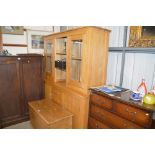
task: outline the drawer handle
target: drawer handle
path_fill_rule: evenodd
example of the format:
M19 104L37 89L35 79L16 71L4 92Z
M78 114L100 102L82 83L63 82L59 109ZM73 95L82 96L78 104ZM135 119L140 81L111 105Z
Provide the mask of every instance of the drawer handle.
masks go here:
M149 116L149 113L144 114L147 116Z
M30 60L28 60L27 63L30 63Z
M17 60L21 60L20 56L19 58L18 56Z
M129 112L129 109L127 108L124 110L127 112Z
M137 112L135 111L133 112L128 110L130 109L126 108L125 111L130 115L133 117L132 120L133 121L137 120L136 119Z
M132 112L131 110L130 112L128 108L126 108L125 111L132 115L136 115L138 113L136 111Z

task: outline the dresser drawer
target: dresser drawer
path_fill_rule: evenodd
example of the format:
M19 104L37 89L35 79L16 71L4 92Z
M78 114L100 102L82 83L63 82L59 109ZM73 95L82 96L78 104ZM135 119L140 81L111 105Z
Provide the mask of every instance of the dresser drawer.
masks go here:
M129 128L133 128L131 129L138 128L142 128L142 127L133 123L118 116L103 109L101 109L94 105L91 105L90 108L90 115L95 118L99 119L109 125L110 127L115 128L123 128L121 129L126 128L126 129Z
M94 104L99 105L101 107L111 110L112 108L112 100L102 96L95 94L91 94L90 99L90 101Z
M147 112L131 106L118 102L115 105L115 109L116 113L117 113L121 116L129 120L145 127L149 127L151 123L152 119L151 118L151 114Z
M90 129L109 129L110 127L103 123L91 117L89 117L88 126Z

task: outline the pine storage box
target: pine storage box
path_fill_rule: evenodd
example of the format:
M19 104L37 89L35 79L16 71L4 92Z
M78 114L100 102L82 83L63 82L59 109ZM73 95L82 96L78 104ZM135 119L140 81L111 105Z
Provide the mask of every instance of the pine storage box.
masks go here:
M51 129L49 128L58 129L63 129L72 128L72 113L71 113L53 101L51 100L43 99L45 100L41 100L30 102L29 103L29 108L30 120L33 127L37 129Z

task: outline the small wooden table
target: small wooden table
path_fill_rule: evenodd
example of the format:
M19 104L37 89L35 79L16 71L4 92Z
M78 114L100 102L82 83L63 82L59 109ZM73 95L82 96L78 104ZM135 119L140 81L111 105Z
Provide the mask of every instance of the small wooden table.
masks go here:
M66 110L62 107L53 101L51 100L43 99L45 100L41 100L30 102L29 103L29 107L30 119L31 123L34 128L43 129L50 129L48 128L55 129L63 129L72 128L72 118L73 114Z

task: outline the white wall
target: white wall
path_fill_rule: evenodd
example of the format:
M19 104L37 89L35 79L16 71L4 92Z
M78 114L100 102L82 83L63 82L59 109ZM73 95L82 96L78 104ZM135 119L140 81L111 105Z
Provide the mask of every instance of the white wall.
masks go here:
M125 59L124 73L123 78L123 87L128 88L132 90L136 90L142 79L144 77L146 81L146 83L148 90L152 89L152 86L155 85L155 54L136 53L127 53Z
M125 56L125 61L123 78L123 82L122 86L129 89L134 90L136 90L142 79L143 78L145 78L148 90L152 89L152 88L155 84L155 54L147 54L147 50L146 53L127 53ZM121 53L115 53L109 52L108 64L107 75L107 84L110 84L119 85L120 75L121 71L122 55ZM112 31L110 38L110 47L122 47L123 45L124 27L120 26L121 27L116 26L118 27L113 26L115 27L105 27L111 29ZM128 27L127 38L127 45L125 46L129 47L128 46L130 31L130 27Z
M101 26L104 28L110 29L111 30L110 34L109 47L123 47L123 43L124 31L124 26Z
M109 52L108 61L107 76L107 82L105 83L112 85L119 85L120 83L120 76L121 68L122 54L120 53L115 53Z
M24 31L24 35L16 35L4 34L2 35L3 39L3 44L23 44L29 46L29 35L27 31ZM60 30L60 26L53 26L55 27L51 26L24 26L24 30L25 29L29 30L29 32L34 32L35 34L35 32L42 34L50 34L54 33L55 32L59 32ZM23 47L7 46L3 46L3 49L7 49L9 53L13 54L14 55L20 53L27 53L31 52L28 47ZM36 53L38 52L36 49ZM54 32L53 31L54 29Z

